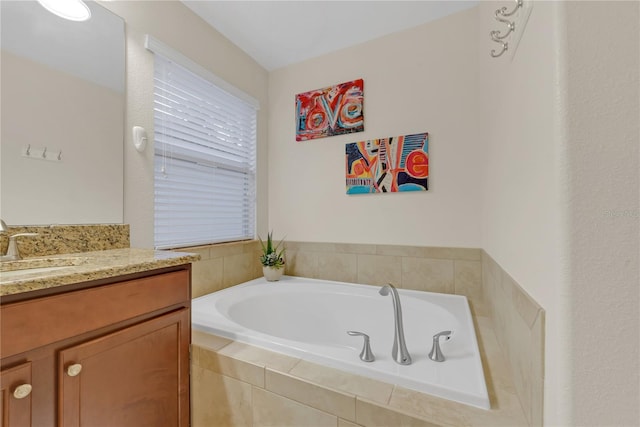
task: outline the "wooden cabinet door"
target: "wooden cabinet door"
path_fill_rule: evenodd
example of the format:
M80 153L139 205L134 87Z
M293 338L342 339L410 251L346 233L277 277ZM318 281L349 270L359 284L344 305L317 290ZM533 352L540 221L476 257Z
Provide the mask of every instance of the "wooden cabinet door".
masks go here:
M189 309L185 308L64 350L59 353L59 412L59 426L121 427L160 426L189 426L189 348L190 320Z
M31 426L32 395L31 372L31 363L28 362L17 366L0 371L1 392L0 409L0 419L2 427L26 427Z

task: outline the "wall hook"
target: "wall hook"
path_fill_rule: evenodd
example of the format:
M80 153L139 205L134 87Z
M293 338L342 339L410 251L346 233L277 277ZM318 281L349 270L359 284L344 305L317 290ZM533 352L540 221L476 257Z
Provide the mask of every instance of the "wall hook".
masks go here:
M28 156L30 156L31 146L29 143L28 146L26 150L26 153L24 153Z
M42 154L42 158L46 159L47 155L46 156L47 152L47 147L44 147L43 153Z
M515 7L509 12L507 7L501 7L495 11L494 18L500 23L506 25L506 30L503 34L502 30L495 30L490 32L490 37L492 41L500 45L500 50L491 49L491 56L495 58L500 56L509 49L509 41L508 37L514 35L510 38L516 37L513 41L513 52L517 49L521 34L526 24L531 7L529 0L525 8L524 0L515 0ZM520 10L524 11L520 14L510 19L505 19L516 14ZM518 28L516 33L516 21Z
M490 35L492 40L497 43L501 44L501 50L498 52L494 49L491 50L491 56L495 58L500 56L505 53L508 49L508 43L500 39L498 35L499 35L499 31L491 31Z
M498 13L501 15L507 17L514 15L518 10L519 8L523 6L523 0L516 0L516 4L514 8L511 12L507 13L507 7L503 7L497 10L496 13L497 15Z
M62 160L61 155L62 157L62 150L60 150L58 155L57 158L58 160Z

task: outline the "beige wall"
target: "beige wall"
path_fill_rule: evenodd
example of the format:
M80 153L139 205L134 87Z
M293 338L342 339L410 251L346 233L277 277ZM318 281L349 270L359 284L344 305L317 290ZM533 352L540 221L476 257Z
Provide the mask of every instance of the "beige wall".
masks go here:
M640 141L640 2L568 2L563 4L565 36L562 75L566 80L562 94L564 104L561 112L565 122L564 166L568 172L563 184L567 199L567 249L564 272L570 281L568 291L570 298L566 314L571 337L566 350L572 357L569 385L573 391L571 406L574 425L638 425L640 421L640 384L638 377L640 370L640 293L640 163L639 159ZM611 351L602 351L603 342Z
M150 141L153 141L153 54L144 48L144 36L149 34L188 57L229 83L244 91L259 101L261 106L258 116L258 178L257 185L258 203L257 220L259 233L267 229L266 179L267 91L267 72L247 55L212 28L177 0L165 1L103 1L101 4L123 18L126 22L127 44L127 72L126 87L127 99L125 127L124 170L125 189L124 194L124 222L131 225L131 244L135 247L153 247L153 145L149 144L143 153L137 152L132 143L131 128L136 125L146 127Z
M479 217L482 138L478 131L475 31L477 24L476 8L431 23L271 72L269 76L269 225L276 235L295 241L367 243L463 247L480 247ZM429 150L430 160L429 191L397 194L346 196L345 191L345 142L424 132L430 132ZM364 78L365 132L301 142L295 142L294 94L358 78Z
M562 425L570 422L569 405L571 397L567 372L571 357L567 352L568 333L566 322L566 285L560 274L564 234L561 223L563 214L561 206L560 177L562 172L559 150L561 146L558 56L561 42L560 29L559 2L535 2L523 36L512 60L507 54L499 58L490 58L489 51L496 46L488 38L488 32L501 27L492 17L502 2L484 2L480 4L478 57L481 107L481 133L485 136L482 232L482 247L491 258L545 309L547 322L545 368L545 421L547 425Z
M536 2L515 58L490 59L487 32L496 26L492 13L503 3L482 2L479 35L488 42L479 44L479 62L483 132L486 136L486 157L482 248L546 310L544 425L636 425L638 421L638 382L628 378L638 372L638 199L638 2ZM603 337L615 355L601 351Z

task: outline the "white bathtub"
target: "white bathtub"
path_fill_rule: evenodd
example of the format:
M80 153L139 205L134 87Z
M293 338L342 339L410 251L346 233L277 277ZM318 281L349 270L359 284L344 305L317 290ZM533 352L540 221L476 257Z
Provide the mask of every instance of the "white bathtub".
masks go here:
M393 306L391 297L377 294L380 287L284 276L279 282L268 282L262 278L194 299L192 305L192 320L193 328L333 367L480 408L489 409L490 405L472 319L466 298L462 296L414 291L398 289L402 306L406 343L413 360L411 365L403 366L396 363L391 356L394 334ZM441 341L441 349L446 358L445 362L434 362L428 358L433 335L444 330L454 331L449 341ZM348 330L362 331L370 335L375 362L367 363L358 359L364 339L347 335Z

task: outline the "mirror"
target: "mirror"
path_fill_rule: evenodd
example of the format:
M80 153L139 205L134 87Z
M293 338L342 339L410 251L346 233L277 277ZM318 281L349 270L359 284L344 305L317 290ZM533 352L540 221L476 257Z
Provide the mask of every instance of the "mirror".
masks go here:
M92 16L85 22L69 21L50 13L36 1L1 1L1 82L0 217L11 225L123 223L123 155L125 84L125 32L123 19L92 1L86 1Z

